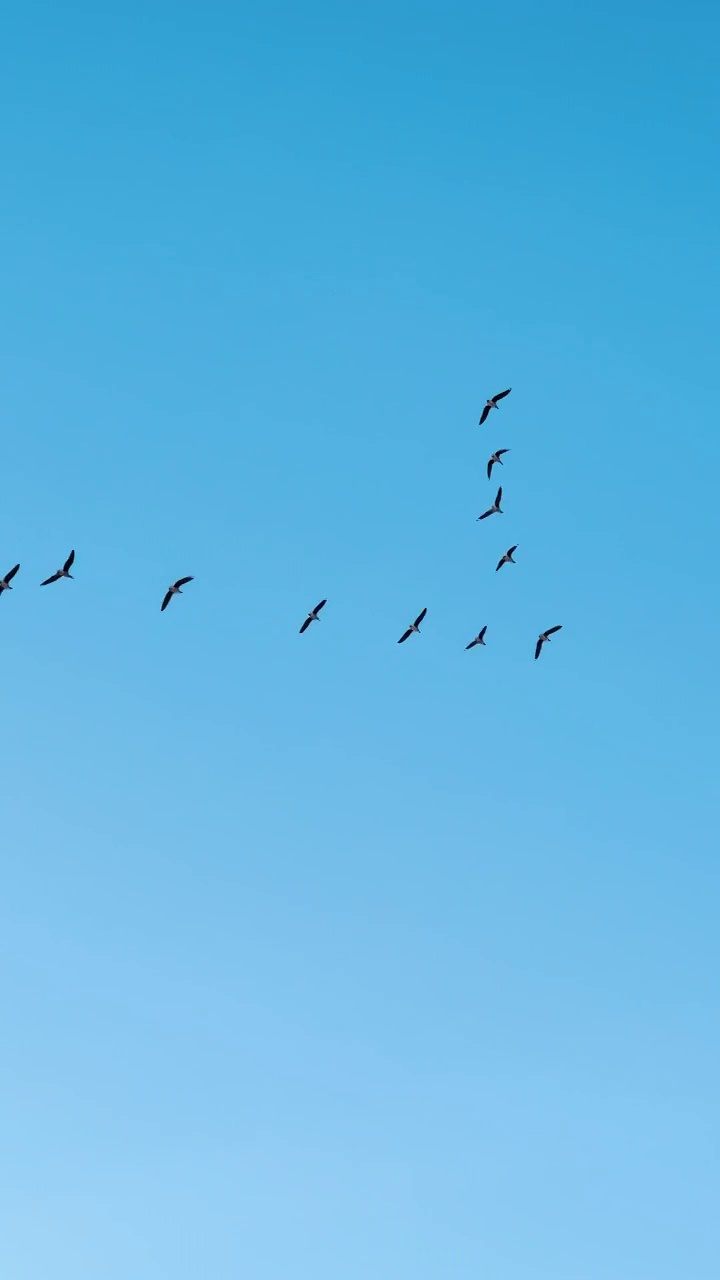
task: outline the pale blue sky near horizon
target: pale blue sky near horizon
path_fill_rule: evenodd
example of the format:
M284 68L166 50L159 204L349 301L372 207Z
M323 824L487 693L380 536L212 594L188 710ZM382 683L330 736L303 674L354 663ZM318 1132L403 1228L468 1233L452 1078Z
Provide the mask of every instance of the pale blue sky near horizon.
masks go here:
M0 1272L10 1280L339 1280L715 1280L720 1243L718 944L717 413L718 19L711 3L377 4L114 3L30 3L6 8L0 52L2 475L0 573L21 561L15 589L0 600L5 673L0 921ZM504 515L475 523L495 492L484 466L494 448L506 447ZM76 581L38 589L75 546ZM167 582L187 573L196 580L160 615ZM480 429L484 397L509 385L513 393ZM396 638L424 605L424 633L399 649ZM558 622L564 628L535 664L537 632ZM322 621L298 637L304 613L326 595ZM517 566L493 572L509 544L518 543ZM463 648L484 623L487 648Z

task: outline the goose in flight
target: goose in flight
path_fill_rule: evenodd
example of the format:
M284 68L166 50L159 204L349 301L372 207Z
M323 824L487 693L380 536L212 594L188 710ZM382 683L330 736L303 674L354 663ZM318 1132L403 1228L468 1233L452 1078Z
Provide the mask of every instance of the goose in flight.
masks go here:
M506 454L509 450L504 448L496 451L492 454L487 464L487 473L488 479L490 479L493 467L496 463L502 465L502 455Z
M7 590L12 589L10 585L13 579L19 570L20 565L16 564L5 576L0 582L0 599L3 592Z
M313 621L318 621L320 612L324 607L327 601L323 598L316 606L313 610L309 612L300 629L299 634L302 634L306 631Z
M501 558L496 567L496 572L508 563L516 564L513 558L514 553L517 549L517 544L509 548Z
M411 625L403 634L398 641L398 645L404 642L414 633L419 633L419 627L425 617L427 612L427 608L424 608Z
M548 629L539 635L536 645L535 652L535 659L537 660L540 655L544 644L549 641L551 636L563 628L559 625Z
M487 629L487 625L485 625L474 639L465 647L467 651L478 645L485 646L485 639L484 639Z
M491 507L478 517L478 520L483 520L495 513L503 513L500 504L502 497L502 487L500 487L497 492L495 500Z
M511 388L509 388L489 398L483 408L479 421L479 425L483 425L487 419L490 411L498 408L498 402L510 394Z
M192 576L187 576L181 578L169 587L161 605L161 612L165 610L174 595L181 594L181 587L194 580Z
M41 586L49 585L63 578L73 578L73 576L69 571L73 565L75 557L75 552L73 549L64 564L62 569L60 569L41 583Z

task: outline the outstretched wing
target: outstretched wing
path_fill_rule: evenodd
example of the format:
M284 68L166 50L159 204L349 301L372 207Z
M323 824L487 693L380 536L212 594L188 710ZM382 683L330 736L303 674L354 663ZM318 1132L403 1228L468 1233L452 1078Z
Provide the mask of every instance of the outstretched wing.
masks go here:
M510 394L511 388L509 388L497 394L492 398L496 402L504 398L509 394Z
M494 512L492 509L488 509L477 518L480 522L485 519Z
M314 611L317 615L324 607L327 602L326 599L322 599L316 606Z
M481 630L478 637L478 641L481 642L483 641L487 630L487 624Z
M479 421L479 425L483 425L487 418L490 410L490 406L486 404L483 408Z
M398 645L404 643L409 637L412 633L412 628L408 628L403 634L398 641Z
M169 603L172 598L173 592L170 590L168 590L163 600L161 607L161 612L166 609Z
M479 642L480 641L476 638L466 646L465 647L466 651L471 649L476 646Z
M188 583L194 580L192 576L186 576L176 581L175 586L179 588Z
M72 566L74 562L75 557L75 553L74 549L73 549L64 564L63 569L64 572L68 572Z
M507 557L503 556L498 563L496 567L496 573L506 562L506 558Z
M299 631L299 634L303 634L308 628L313 620L311 616L308 616L304 621Z
M499 507L502 499L502 487L500 487L497 492L495 502L495 506Z
M517 549L518 544L514 544L511 548L510 547L507 553L508 556L512 556Z
M498 449L496 453L496 454L498 458L503 455L510 451L508 448Z
M562 629L562 625L558 625L548 629L545 633L548 636L552 635Z
M414 626L417 627L421 624L427 613L427 608L423 608L423 609L416 619L415 618Z
M20 564L16 564L6 575L4 580L6 583L10 583L20 569Z
M487 464L487 476L490 480L494 463L496 459L492 456L489 460Z
M40 585L43 586L49 585L59 580L60 577L62 576L60 572L57 572L51 576L47 579L43 581Z
M543 646L544 640L542 636L537 639L535 651L535 657L536 661L539 656Z

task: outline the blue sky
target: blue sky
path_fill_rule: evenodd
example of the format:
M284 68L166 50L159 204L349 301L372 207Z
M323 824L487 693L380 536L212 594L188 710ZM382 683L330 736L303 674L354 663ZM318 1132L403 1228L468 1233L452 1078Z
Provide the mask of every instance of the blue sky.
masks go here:
M27 2L7 11L0 53L3 283L0 317L3 445L0 570L23 566L0 611L4 659L3 890L0 896L0 1232L4 1274L15 1280L287 1279L715 1280L718 1254L717 799L717 307L717 19L710 4L382 4L72 3ZM493 493L484 462L506 446L504 515L476 524ZM514 391L482 430L476 424L484 397L508 385ZM77 581L38 589L74 546ZM166 583L187 573L196 579L161 617ZM424 634L398 649L397 636L424 605ZM565 629L534 663L537 632L560 621ZM326 595L324 619L299 638L304 613ZM499 554L516 541L518 566L493 573ZM463 648L487 622L487 649Z

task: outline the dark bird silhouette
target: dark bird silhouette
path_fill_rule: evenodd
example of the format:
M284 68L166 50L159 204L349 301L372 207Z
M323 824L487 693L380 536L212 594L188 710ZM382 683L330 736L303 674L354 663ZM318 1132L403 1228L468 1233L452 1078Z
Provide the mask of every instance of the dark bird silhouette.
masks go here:
M20 564L16 564L5 576L0 582L0 599L4 591L12 589L10 584L20 568Z
M551 628L540 634L537 641L535 651L535 659L537 660L540 655L544 644L549 641L550 637L563 628L559 625Z
M399 645L403 643L414 633L419 633L419 627L425 617L427 612L427 608L424 608L411 625L403 634L398 641Z
M515 544L502 556L496 567L496 572L507 563L515 564L516 563L513 558L514 553L517 549L517 544Z
M483 408L479 421L479 425L483 425L487 419L490 411L498 408L498 402L510 394L511 388L508 389L489 398Z
M174 595L181 594L181 588L188 583L194 580L192 575L181 578L169 587L161 605L161 612L165 610Z
M73 576L69 571L73 565L76 551L72 550L62 568L41 583L41 586L49 585L63 578L73 578Z
M327 601L323 598L309 614L301 626L299 634L302 634L306 631L313 621L318 621L320 612L324 607Z
M487 464L487 473L488 479L490 479L493 467L496 463L502 465L502 456L511 450L503 448L496 451L492 454Z
M483 627L475 638L465 647L467 651L478 645L485 646L485 642L484 638L487 630L487 626L483 626Z
M478 517L478 520L483 520L495 513L503 513L500 504L502 497L502 487L499 487L495 500L491 507Z

